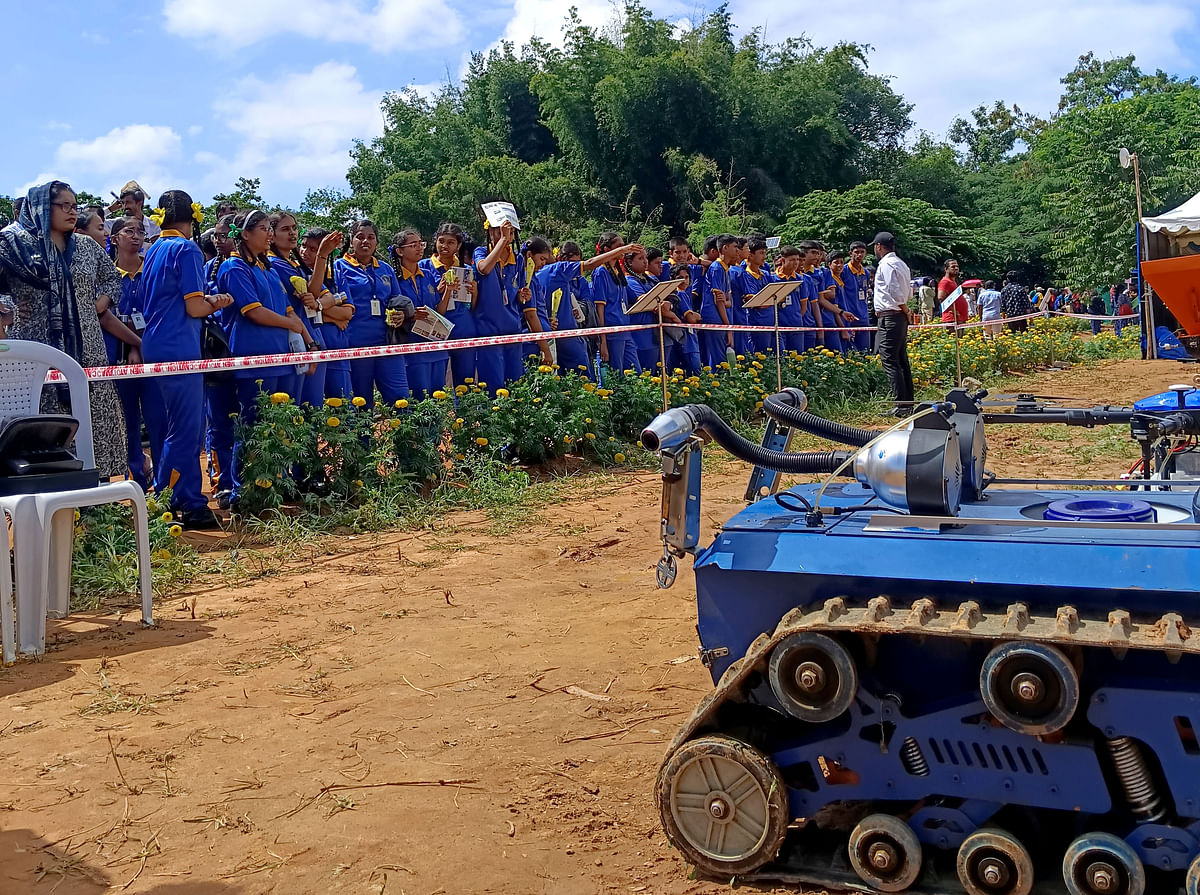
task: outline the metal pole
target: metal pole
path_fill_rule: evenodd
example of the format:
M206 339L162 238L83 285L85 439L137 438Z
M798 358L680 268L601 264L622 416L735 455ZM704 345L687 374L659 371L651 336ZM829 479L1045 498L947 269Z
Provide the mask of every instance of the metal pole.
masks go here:
M1140 171L1137 153L1130 153L1134 173L1138 231L1137 236L1137 247L1139 280L1141 284L1140 267L1145 249L1144 240L1142 239L1143 219L1140 185ZM1146 316L1148 332L1144 334L1146 341L1148 359L1157 359L1157 341L1153 302L1153 291L1147 288L1146 293L1141 299L1146 302Z
M662 307L662 302L659 302L657 310L658 314L658 331L660 350L660 379L662 387L662 397L663 413L669 409L667 384L668 374L665 351L665 340L663 324Z
M778 302L773 303L774 315L774 324L775 348L777 371L777 391L782 392L782 365L780 340L778 311L779 307Z
M956 386L960 388L962 384L961 361L961 340L958 321L957 320L957 315L955 312L954 331L954 335L956 351L956 375L957 377Z

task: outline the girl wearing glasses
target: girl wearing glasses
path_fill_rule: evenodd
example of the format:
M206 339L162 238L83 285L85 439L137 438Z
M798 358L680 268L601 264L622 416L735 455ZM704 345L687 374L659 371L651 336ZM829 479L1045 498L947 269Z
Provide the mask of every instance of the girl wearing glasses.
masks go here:
M120 295L120 276L111 260L93 239L73 233L78 217L75 194L67 183L56 181L30 188L16 221L0 231L0 293L11 294L16 314L8 338L36 341L59 349L86 367L108 365L108 356L95 302L111 303L111 297ZM105 478L124 474L127 463L124 424L117 394L110 381L91 382L90 391L96 467ZM64 412L54 388L42 400L42 412Z
M285 210L270 214L269 221L272 233L269 257L271 266L283 287L295 316L306 324L305 341L324 350L326 343L320 325L323 320L322 311L334 304L334 297L327 292L318 298L307 286L309 279L299 261L296 252L299 241L299 226L294 216ZM319 407L325 398L326 373L327 365L323 363L309 365L309 373L293 378L293 394L297 402ZM299 277L307 284L301 292L292 283L292 277Z
M420 264L426 245L418 231L410 228L398 232L392 241L391 256L398 273L401 293L413 303L415 313L414 320L425 317L424 308L432 308L442 315L446 313L450 296L444 291L439 295L435 281ZM407 355L407 366L410 388L414 397L420 401L445 386L448 352L443 349ZM409 334L408 342L425 342L423 338Z
M385 308L396 305L401 295L396 274L391 265L377 259L378 233L375 223L369 220L359 220L351 228L349 250L333 264L336 290L345 294L354 311L346 331L350 348L382 346L389 343L390 333L385 317ZM376 387L387 404L410 396L405 356L397 355L355 359L350 362L351 384L354 396L364 398L368 406L374 406Z

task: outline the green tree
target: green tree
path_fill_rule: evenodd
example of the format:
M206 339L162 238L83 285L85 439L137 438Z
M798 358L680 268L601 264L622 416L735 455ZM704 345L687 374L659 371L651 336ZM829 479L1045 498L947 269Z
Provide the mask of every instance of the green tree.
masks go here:
M914 271L939 269L945 259L955 257L968 269L988 255L989 247L985 236L974 229L968 220L945 209L937 208L922 200L899 196L891 187L881 181L869 181L847 190L816 191L794 200L780 234L784 242L794 243L804 239L819 239L832 246L844 247L854 240L869 240L877 231L886 230L896 234L898 252Z
M14 201L12 197L4 195L0 195L0 225L5 225L15 220Z
M960 117L954 119L946 135L953 144L962 145L967 166L976 171L1000 163L1013 152L1019 140L1023 139L1040 124L1033 117L1014 105L1010 108L1000 100L996 100L991 107L981 105L972 110L970 121Z

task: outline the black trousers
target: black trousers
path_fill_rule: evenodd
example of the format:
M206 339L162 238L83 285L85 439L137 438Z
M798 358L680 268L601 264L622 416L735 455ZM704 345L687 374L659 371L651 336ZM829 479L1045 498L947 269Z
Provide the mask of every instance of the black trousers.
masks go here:
M907 337L908 321L907 316L902 313L880 315L877 319L876 347L884 370L888 377L893 394L897 402L911 402L914 397L913 379L907 351Z

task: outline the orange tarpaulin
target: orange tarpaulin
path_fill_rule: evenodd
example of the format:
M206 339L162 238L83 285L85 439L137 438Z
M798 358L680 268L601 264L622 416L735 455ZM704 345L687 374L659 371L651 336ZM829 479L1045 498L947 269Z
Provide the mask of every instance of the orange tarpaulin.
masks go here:
M1188 335L1200 335L1200 254L1141 262L1141 272Z

